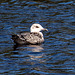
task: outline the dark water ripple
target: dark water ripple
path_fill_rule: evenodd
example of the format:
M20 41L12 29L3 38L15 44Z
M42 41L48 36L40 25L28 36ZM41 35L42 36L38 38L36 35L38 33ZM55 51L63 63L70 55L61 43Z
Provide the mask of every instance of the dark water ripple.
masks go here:
M75 7L75 1L73 0L39 0L17 0L0 0L0 74L3 75L40 75L75 75L75 16L74 12L75 10L74 5ZM29 31L29 27L34 23L40 23L41 25L49 30L48 32L42 32L44 33L45 41L43 44L39 45L35 45L23 46L25 45L19 46L14 46L14 43L11 38L11 35L23 31Z

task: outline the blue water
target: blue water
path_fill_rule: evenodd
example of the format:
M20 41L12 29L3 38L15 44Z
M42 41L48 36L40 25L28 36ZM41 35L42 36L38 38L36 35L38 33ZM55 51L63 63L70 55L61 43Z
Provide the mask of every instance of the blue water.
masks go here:
M75 10L74 5L75 7L75 1L73 0L39 0L28 0L30 1L24 0L0 0L0 75L75 75ZM34 23L40 23L43 27L48 29L48 32L43 32L45 40L45 41L43 44L39 45L29 45L15 46L15 44L11 38L12 33L13 34L16 34L23 31L30 31L30 26Z

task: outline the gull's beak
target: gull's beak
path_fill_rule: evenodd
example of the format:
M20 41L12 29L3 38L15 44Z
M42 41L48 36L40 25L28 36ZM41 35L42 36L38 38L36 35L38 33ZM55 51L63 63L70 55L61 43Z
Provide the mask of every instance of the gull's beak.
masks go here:
M44 28L42 30L48 31L48 29Z

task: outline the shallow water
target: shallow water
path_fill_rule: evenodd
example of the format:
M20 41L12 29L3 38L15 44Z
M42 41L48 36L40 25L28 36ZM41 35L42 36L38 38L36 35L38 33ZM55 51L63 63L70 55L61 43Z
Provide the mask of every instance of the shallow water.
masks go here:
M37 75L75 75L75 16L74 18L75 14L74 15L75 7L74 9L75 4L74 0L39 0L29 0L31 1L23 0L0 0L0 75ZM43 32L45 40L45 41L43 44L39 45L29 45L15 46L14 42L12 41L11 36L13 34L17 34L18 32L25 31L29 31L30 26L34 23L39 23L44 27L48 29L48 32Z

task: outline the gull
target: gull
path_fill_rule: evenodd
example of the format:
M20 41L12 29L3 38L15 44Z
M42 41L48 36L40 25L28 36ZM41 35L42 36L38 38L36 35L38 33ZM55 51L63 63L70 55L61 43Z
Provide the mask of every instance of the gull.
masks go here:
M30 29L30 32L24 32L14 35L12 35L12 38L16 44L22 44L20 45L24 44L28 44L26 45L30 44L35 45L36 44L40 44L44 42L44 40L43 33L40 31L44 30L49 31L45 28L44 28L39 24L36 23L32 25Z

